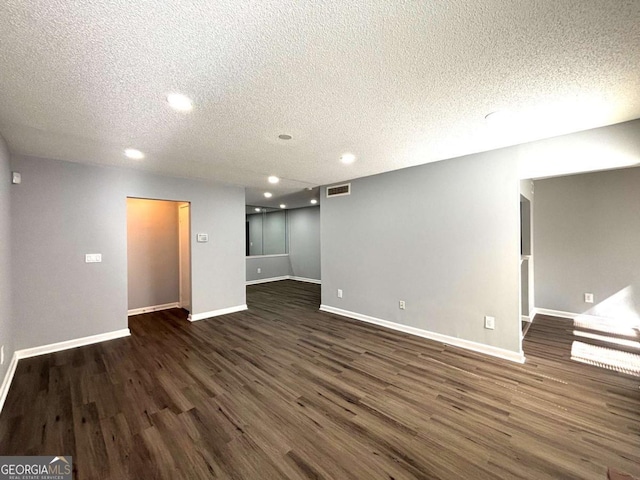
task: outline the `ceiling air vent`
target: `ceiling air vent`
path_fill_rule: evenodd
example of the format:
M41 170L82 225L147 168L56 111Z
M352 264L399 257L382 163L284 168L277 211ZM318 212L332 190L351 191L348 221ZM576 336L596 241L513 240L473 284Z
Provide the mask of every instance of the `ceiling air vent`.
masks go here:
M350 183L347 184L339 185L338 185L330 187L327 188L327 198L331 197L347 195L350 195Z

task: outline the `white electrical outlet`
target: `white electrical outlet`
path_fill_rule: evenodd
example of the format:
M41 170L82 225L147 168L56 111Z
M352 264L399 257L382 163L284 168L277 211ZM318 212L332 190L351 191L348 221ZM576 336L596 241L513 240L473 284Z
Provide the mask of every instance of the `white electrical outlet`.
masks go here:
M490 316L486 316L484 317L485 323L485 328L488 329L495 329L495 317Z
M401 300L399 302L399 308L403 310L405 310L406 309L406 305L405 301Z
M337 292L337 297L339 298L343 298L343 293L342 289L338 289Z
M593 293L585 293L584 296L584 302L587 303L594 303L594 297Z
M261 273L261 268L257 268L257 273Z
M85 257L85 262L88 263L98 263L102 262L102 258L101 254L86 254Z

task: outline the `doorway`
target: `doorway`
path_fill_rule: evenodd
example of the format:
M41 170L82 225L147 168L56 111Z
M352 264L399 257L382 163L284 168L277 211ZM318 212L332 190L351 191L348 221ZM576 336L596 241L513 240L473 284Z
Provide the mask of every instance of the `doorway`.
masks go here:
M190 203L184 202L127 197L127 206L128 316L174 308L182 308L191 311L190 209Z
M532 211L531 200L521 193L520 198L520 282L521 330L523 339L531 325L532 318L531 313L533 306L533 266L532 233Z
M191 234L190 233L190 205L187 201L179 204L179 272L180 280L179 289L180 307L185 310L191 313L191 266L190 243Z

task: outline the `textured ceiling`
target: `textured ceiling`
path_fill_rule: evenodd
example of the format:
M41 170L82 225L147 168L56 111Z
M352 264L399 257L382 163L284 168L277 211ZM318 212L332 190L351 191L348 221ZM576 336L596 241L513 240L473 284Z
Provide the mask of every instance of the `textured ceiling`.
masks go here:
M319 185L637 118L640 114L640 1L555 0L545 1L459 1L318 0L310 1L174 0L130 1L3 0L0 6L0 131L14 153L98 164L128 166L174 176L204 178L247 186L247 203L278 204L281 197ZM506 108L523 115L544 113L521 127L495 131L483 119L488 112ZM164 101L167 93L176 91L192 97L196 108L189 114L174 113ZM148 156L140 162L122 156L126 147L140 148ZM353 152L359 160L347 167L338 161L341 153ZM275 187L267 184L267 175L279 175L283 180ZM275 194L270 203L260 197L267 188ZM287 142L277 139L281 132L294 136Z

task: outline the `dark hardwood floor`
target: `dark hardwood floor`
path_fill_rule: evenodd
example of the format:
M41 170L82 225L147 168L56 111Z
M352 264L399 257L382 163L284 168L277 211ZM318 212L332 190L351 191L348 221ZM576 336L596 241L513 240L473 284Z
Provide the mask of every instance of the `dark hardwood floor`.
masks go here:
M525 340L526 365L519 365L317 311L320 286L289 281L247 287L249 311L189 324L181 310L169 310L130 318L131 337L20 361L0 422L0 455L72 455L77 479L103 478L168 479L230 478L239 479L317 478L334 479L492 479L499 478L556 479L560 478L605 479L608 466L640 476L640 394L638 377L570 360L575 330L571 321L538 316Z

